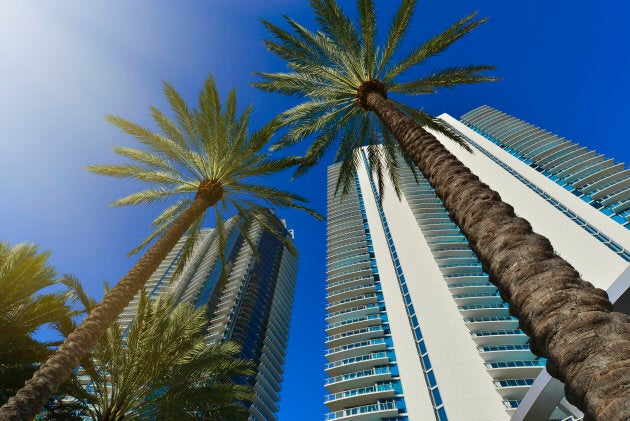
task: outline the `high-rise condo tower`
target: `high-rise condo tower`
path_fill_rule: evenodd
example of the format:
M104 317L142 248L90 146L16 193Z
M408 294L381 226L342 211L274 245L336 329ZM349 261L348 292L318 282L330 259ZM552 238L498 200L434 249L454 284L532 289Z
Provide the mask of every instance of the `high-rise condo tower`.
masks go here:
M325 420L510 420L578 419L581 413L565 401L561 385L546 374L545 361L530 353L527 336L522 332L468 244L427 181L421 175L417 182L409 169L401 169L402 200L398 199L390 183L386 181L384 197L380 197L363 149L359 155L360 167L348 196L334 195L339 166L334 164L328 171L327 327L326 404L329 410ZM596 153L484 105L464 115L461 122L444 113L439 118L467 139L473 150L471 154L442 135L437 135L441 142L533 226L534 230L549 238L557 252L579 271L584 279L607 291L617 310L628 312L628 288L630 284L630 170Z
M246 380L254 389L255 398L249 405L250 421L275 421L279 400L297 272L297 259L278 238L255 223L249 229L249 237L253 240L257 256L237 228L236 216L226 222L227 231L225 260L227 272L224 288L218 288L221 271L217 232L210 229L203 230L192 255L181 274L173 281L169 282L180 256L185 239L181 240L151 277L145 287L150 296L165 293L174 293L178 302L185 301L207 309L209 324L206 335L208 342L214 343L232 340L242 345L241 358L253 360L256 366L256 375ZM118 321L124 326L132 322L138 305L136 297L123 312ZM284 229L283 235L292 243L292 231ZM273 215L280 227L281 222Z

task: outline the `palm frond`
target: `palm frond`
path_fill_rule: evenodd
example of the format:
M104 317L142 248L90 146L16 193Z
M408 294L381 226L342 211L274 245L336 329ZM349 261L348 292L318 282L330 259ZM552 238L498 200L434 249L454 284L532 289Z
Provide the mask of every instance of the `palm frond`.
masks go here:
M383 76L382 81L387 84L394 78L414 66L424 61L430 57L440 53L447 49L453 43L480 25L486 22L487 18L477 20L473 20L477 14L477 11L463 18L441 33L431 38L414 50L404 58L397 63L389 65Z
M458 85L497 81L501 78L492 77L479 74L481 72L494 69L494 66L480 65L482 66L470 66L459 66L446 68L435 71L428 75L414 81L403 83L389 85L388 90L394 92L400 92L408 94L431 94L436 92L440 88L452 88Z
M417 0L403 0L393 19L389 29L386 41L384 46L377 73L374 78L379 79L381 74L398 48L408 29L411 21Z

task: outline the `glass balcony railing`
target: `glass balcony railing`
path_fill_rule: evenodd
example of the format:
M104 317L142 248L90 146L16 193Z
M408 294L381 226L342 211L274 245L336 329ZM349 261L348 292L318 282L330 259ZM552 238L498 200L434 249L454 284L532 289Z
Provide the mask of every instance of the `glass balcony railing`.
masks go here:
M518 321L518 319L512 316L485 316L481 317L474 317L464 318L464 322L469 323L481 322L492 321Z
M329 308L338 306L356 301L365 300L373 298L376 298L376 294L372 293L366 293L368 294L363 294L349 298L344 299L327 304L326 306L327 310Z
M337 347L330 349L326 350L325 355L328 355L344 351L346 351L358 348L362 348L377 345L385 345L385 341L382 337L377 339L373 339L359 342Z
M350 408L330 413L325 416L325 421L330 421L343 419L365 414L369 414L384 413L382 414L377 414L384 417L395 416L397 413L396 403L392 401L383 402L374 404Z
M329 402L341 399L378 392L393 391L394 389L393 384L389 383L382 384L354 389L344 391L333 394L325 395L325 402Z
M358 329L329 336L325 338L325 342L328 342L348 337L365 334L371 332L375 333L379 332L383 332L383 328L380 326L373 326L373 327Z
M519 400L504 400L503 403L506 409L513 409L518 408L519 405L521 401Z
M338 361L327 363L325 366L326 369L329 369L341 366L348 365L365 361L380 359L387 358L387 352L376 352L367 355L359 356L345 359Z
M350 325L355 323L371 321L380 320L380 315L376 314L371 314L373 315L368 315L366 316L343 321L327 325L325 329L328 330L336 328L347 325Z
M360 378L373 376L381 374L391 374L390 368L386 366L384 367L376 367L372 369L363 371L350 373L326 379L325 384L326 385L352 380Z
M491 336L512 335L525 335L525 334L522 330L518 329L515 329L511 330L502 330L482 331L472 332L469 334L473 337Z
M482 304L465 305L459 306L458 307L459 310L466 310L487 309L498 309L505 308L505 309L509 308L509 304L505 302L502 303Z
M535 379L510 379L506 380L502 380L496 381L493 382L496 388L503 388L516 387L531 386L534 382Z
M529 361L506 361L485 363L486 368L490 369L499 368L508 368L531 367L542 367L546 365L546 360L531 360Z
M530 349L528 344L523 344L521 345L508 345L486 346L481 346L477 347L479 352L484 352L507 351L527 351Z

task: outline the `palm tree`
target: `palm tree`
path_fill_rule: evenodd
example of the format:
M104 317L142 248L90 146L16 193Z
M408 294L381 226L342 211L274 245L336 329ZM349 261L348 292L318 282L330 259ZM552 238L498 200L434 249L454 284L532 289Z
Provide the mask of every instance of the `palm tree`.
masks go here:
M266 218L267 212L261 207L270 205L301 209L319 218L318 214L302 205L306 200L300 196L262 184L258 180L293 166L298 160L293 157L273 159L261 152L279 126L279 121L274 120L250 135L248 129L251 107L238 115L235 90L230 91L224 108L220 103L214 80L209 76L200 95L198 109L191 110L171 85L165 83L164 92L176 117L175 122L155 108L151 108L152 115L162 134L150 130L115 116L107 116L108 121L141 142L147 150L141 150L124 147L114 148L115 152L132 160L134 164L88 166L88 170L96 174L122 178L129 178L151 183L151 187L116 201L113 205L141 205L176 198L153 222L154 231L133 253L158 239L113 289L106 294L101 302L13 398L0 409L0 419L32 419L92 347L142 286L181 237L188 232L188 236L180 262L181 270L192 250L207 210L213 208L220 247L224 247L226 240L222 214L231 210L248 215L284 241L277 226ZM239 227L246 238L247 227L239 221Z
M37 246L23 243L12 247L8 243L0 241L0 402L5 403L33 373L37 367L50 353L48 344L37 341L32 336L37 329L45 325L54 325L69 313L69 308L66 304L66 295L62 293L37 293L44 289L59 284L55 270L48 264L49 252L40 253Z
M416 0L404 0L394 17L383 45L377 47L375 10L372 0L358 0L358 28L334 0L311 0L310 4L319 25L317 31L310 30L287 17L288 31L263 20L273 37L265 42L268 49L287 62L290 71L283 73L259 73L262 79L254 85L266 91L305 97L305 101L280 115L288 130L276 148L286 147L313 135L314 139L296 173L300 175L318 162L336 139L340 139L336 160L342 163L337 189L347 190L358 161L358 147L383 142L386 165L379 164L378 148L368 148L370 163L380 181L386 169L396 182L396 149L402 149L408 161L413 162L431 184L454 220L468 239L486 271L510 306L511 313L519 318L521 328L529 335L532 352L548 359L547 371L565 383L566 398L590 416L603 420L620 419L630 409L630 325L628 316L614 312L605 292L584 281L570 264L555 254L548 239L533 232L529 223L515 215L513 209L449 152L428 129L446 134L456 140L464 141L438 120L425 113L387 96L391 94L428 94L457 85L496 80L483 74L491 66L454 66L402 80L406 72L441 52L485 21L470 14L402 56L398 50L410 24Z
M175 304L171 296L163 295L152 301L141 290L137 313L127 332L117 323L113 323L88 356L81 363L81 373L85 387L76 387L78 380L73 379L74 387L66 387L67 396L63 396L47 408L45 419L54 419L56 414L65 410L65 414L88 416L95 420L108 421L127 419L199 419L225 420L247 419L247 410L239 402L251 400L252 394L251 386L234 383L234 379L255 374L252 363L235 357L241 352L239 346L231 342L215 345L207 345L202 333L207 323L205 308L196 309L188 303ZM72 288L88 312L95 304L85 294L79 285L75 284Z

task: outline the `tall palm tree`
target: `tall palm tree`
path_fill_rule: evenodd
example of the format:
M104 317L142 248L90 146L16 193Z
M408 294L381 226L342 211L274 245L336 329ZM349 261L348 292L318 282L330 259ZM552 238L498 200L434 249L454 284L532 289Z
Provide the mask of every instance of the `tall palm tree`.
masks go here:
M127 419L180 419L245 420L248 414L241 401L251 400L252 391L250 386L234 383L235 379L254 374L254 368L250 362L236 358L240 351L239 346L230 342L218 345L207 345L202 333L208 321L203 308L196 309L188 303L175 304L171 296L163 295L151 302L142 290L135 318L127 332L117 323L112 324L87 357L82 360L81 378L88 381L87 387L66 387L66 395L47 408L50 420L65 409L67 414L88 416L95 420L108 421ZM72 287L83 306L89 311L94 303L87 299L79 284Z
M88 170L96 174L122 178L129 178L151 183L151 187L116 201L113 205L141 205L176 198L153 222L154 231L141 245L139 249L158 239L113 289L106 294L100 303L16 395L0 411L0 419L30 419L36 414L93 346L158 266L184 233L190 234L179 262L182 268L191 252L207 210L212 207L220 246L224 247L226 240L222 214L231 211L246 214L285 241L276 225L267 219L262 205L302 209L319 218L318 214L302 205L306 200L300 196L261 183L260 179L294 166L298 159L291 157L273 159L263 151L279 125L276 119L252 134L247 133L251 107L238 115L235 90L231 91L223 108L213 78L209 77L200 93L198 109L190 109L171 85L165 83L164 92L176 117L174 121L155 108L151 108L152 116L162 133L155 132L115 116L107 116L108 121L141 142L146 150L123 147L115 148L115 152L135 162L131 164L88 166ZM239 221L239 226L247 239L247 228Z
M346 190L359 160L357 147L381 142L385 145L386 166L379 164L378 152L370 152L369 161L379 179L389 170L396 186L396 149L400 148L429 181L468 240L504 299L509 302L511 313L519 318L521 328L529 335L533 353L548 359L547 368L550 374L564 382L567 398L589 416L604 420L620 419L630 411L630 321L627 315L613 312L606 293L583 280L572 266L554 253L553 247L546 238L533 232L529 223L515 215L513 209L449 152L428 129L446 134L456 140L464 141L437 120L426 113L387 96L394 94L428 94L457 85L496 80L483 74L491 66L456 66L433 71L422 76L403 77L412 69L441 52L485 21L470 14L404 55L398 51L409 27L416 1L404 0L394 17L383 45L376 46L377 21L372 0L358 0L358 28L334 0L311 0L310 4L319 25L315 32L286 17L289 31L263 20L273 37L265 42L268 49L286 61L290 70L284 73L259 73L262 79L256 86L266 91L305 97L305 101L280 115L289 130L275 148L287 147L314 134L314 139L297 171L297 176L316 164L336 139L340 139L336 160L343 162L337 187Z
M49 252L40 253L37 246L30 244L20 244L13 246L0 240L0 403L6 402L33 373L37 367L50 353L48 345L33 338L33 333L39 328L45 325L54 325L69 314L70 309L66 302L66 293L38 293L44 289L60 283L55 271L48 263Z

